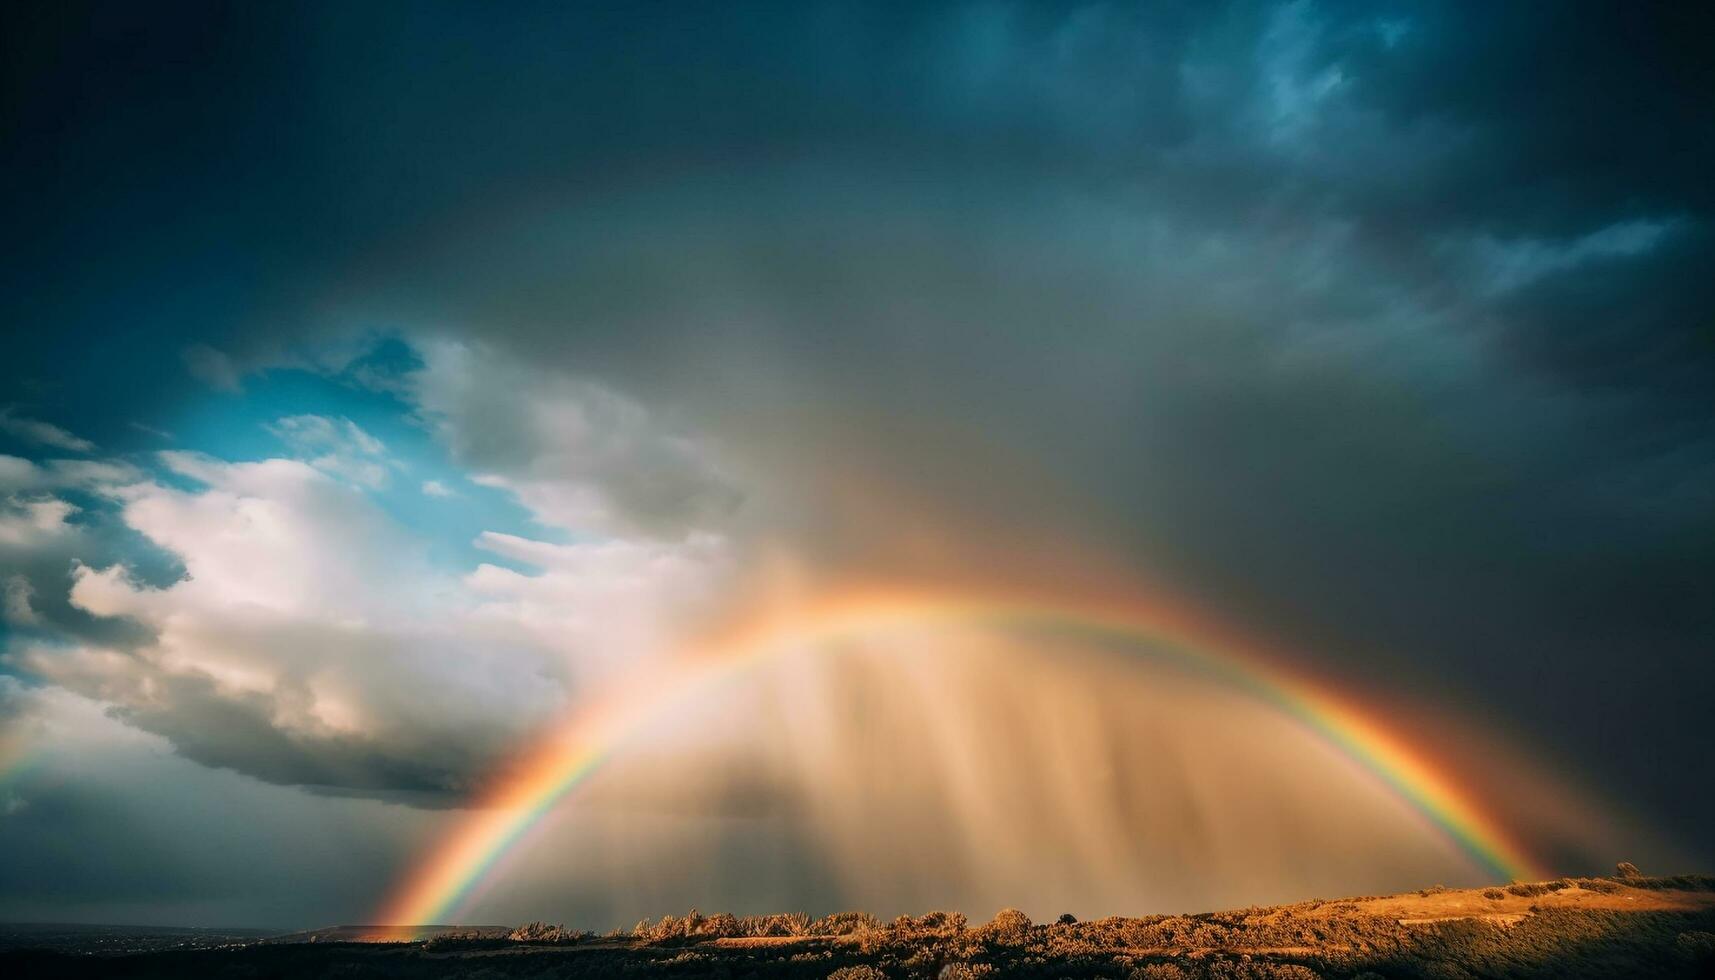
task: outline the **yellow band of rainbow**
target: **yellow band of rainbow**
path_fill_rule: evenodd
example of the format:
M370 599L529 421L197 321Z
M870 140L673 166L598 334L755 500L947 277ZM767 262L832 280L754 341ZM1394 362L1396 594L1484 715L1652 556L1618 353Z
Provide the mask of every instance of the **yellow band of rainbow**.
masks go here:
M1028 600L1005 596L859 590L785 612L774 613L684 657L662 673L633 679L585 705L535 748L409 873L376 916L382 925L425 925L445 922L495 865L551 808L601 766L617 745L685 700L702 696L714 685L775 658L833 640L892 627L946 623L992 623L1073 630L1150 646L1160 655L1198 670L1281 710L1361 766L1422 815L1486 873L1500 880L1548 878L1522 847L1445 772L1340 698L1176 608L1134 599L1118 603Z

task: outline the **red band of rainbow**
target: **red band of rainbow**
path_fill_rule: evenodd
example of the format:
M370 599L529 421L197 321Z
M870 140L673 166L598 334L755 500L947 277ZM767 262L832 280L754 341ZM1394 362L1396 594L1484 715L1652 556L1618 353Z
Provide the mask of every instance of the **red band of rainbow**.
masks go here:
M586 705L532 751L414 868L377 916L384 925L422 925L445 922L498 862L549 810L602 766L617 745L684 700L706 695L712 687L769 660L831 640L891 627L940 623L994 623L1070 629L1148 645L1158 654L1211 675L1284 712L1366 770L1408 804L1488 874L1499 880L1548 878L1527 852L1446 773L1375 722L1330 692L1173 608L1134 600L1115 604L1033 601L981 595L856 591L783 615L770 616L682 659L671 673L635 679Z

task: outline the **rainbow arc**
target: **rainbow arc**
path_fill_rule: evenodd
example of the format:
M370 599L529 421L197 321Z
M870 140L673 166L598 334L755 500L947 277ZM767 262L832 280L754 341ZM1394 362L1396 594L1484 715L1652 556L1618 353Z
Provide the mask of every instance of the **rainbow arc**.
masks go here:
M1444 768L1435 765L1401 738L1333 692L1176 607L1136 600L1117 603L1041 601L1006 596L858 590L788 612L768 615L689 653L664 674L632 679L588 703L524 755L477 806L406 877L376 918L383 925L417 925L450 921L467 897L495 871L496 864L552 809L593 775L627 738L691 701L771 660L893 627L945 624L987 624L1062 629L1134 644L1201 672L1275 707L1362 767L1496 880L1548 878L1526 850Z

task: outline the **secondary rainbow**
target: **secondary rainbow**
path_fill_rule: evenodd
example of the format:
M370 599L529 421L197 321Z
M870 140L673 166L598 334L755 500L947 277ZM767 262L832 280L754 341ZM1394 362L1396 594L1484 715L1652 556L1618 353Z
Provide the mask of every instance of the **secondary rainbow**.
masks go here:
M715 685L778 657L825 646L827 641L895 627L958 623L987 623L1073 630L1148 645L1153 654L1202 671L1279 709L1341 751L1419 812L1427 821L1495 879L1540 879L1548 876L1500 824L1485 812L1450 776L1330 690L1284 668L1274 659L1179 608L1131 598L1120 602L1041 600L1002 595L860 590L808 605L773 611L687 655L659 673L629 679L587 703L521 759L403 881L376 918L384 925L423 925L446 922L501 859L553 807L601 767L618 745L684 700L704 695Z

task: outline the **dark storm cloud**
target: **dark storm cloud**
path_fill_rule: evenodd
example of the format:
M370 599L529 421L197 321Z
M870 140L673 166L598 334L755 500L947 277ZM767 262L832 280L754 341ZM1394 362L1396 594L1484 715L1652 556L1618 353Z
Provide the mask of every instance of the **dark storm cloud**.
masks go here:
M1496 341L1527 370L1542 371L1581 390L1662 399L1677 422L1704 422L1703 431L1686 436L1708 440L1706 391L1715 381L1715 338L1709 325L1712 293L1694 270L1715 261L1708 223L1715 201L1706 170L1715 153L1715 105L1704 95L1715 81L1705 43L1712 26L1710 11L1686 5L1567 4L1544 9L1524 5L1476 8L1430 4L1399 10L1407 34L1391 47L1372 33L1331 31L1320 56L1350 65L1356 102L1384 118L1394 132L1439 127L1458 147L1412 183L1359 195L1348 207L1381 235L1403 227L1422 240L1479 234L1513 240L1568 241L1629 221L1683 222L1653 253L1606 265L1597 274L1569 268L1536 284L1505 307Z
M1354 76L1365 80L1358 99L1401 127L1445 122L1464 146L1422 183L1367 206L1410 219L1413 226L1474 226L1505 232L1568 236L1636 213L1707 212L1712 200L1703 166L1715 143L1706 93L1712 68L1698 42L1708 34L1709 12L1684 5L1572 3L1553 6L1428 4L1402 6L1379 16L1397 17L1406 30L1396 45L1373 33L1331 30L1319 54L1350 65Z
M219 692L207 677L159 676L146 704L116 709L114 717L169 739L180 754L211 767L234 769L271 783L386 795L391 791L429 805L445 805L454 798L452 791L469 788L458 783L468 772L479 771L467 747L456 744L402 746L359 737L296 735L281 730L275 720L280 708L269 695L238 696Z
M0 914L12 921L69 921L319 926L329 919L360 919L370 906L374 880L383 879L412 835L413 823L399 820L399 808L357 801L331 801L198 766L167 751L158 740L127 730L102 715L99 706L73 696L0 678L0 722L8 732L49 739L0 783L0 818L7 846L0 849ZM375 821L376 811L388 811L393 821Z
M1109 565L1150 573L1360 679L1423 688L1508 717L1526 739L1576 761L1708 855L1709 741L1696 720L1711 688L1715 550L1715 297L1702 270L1714 267L1710 14L1687 5L1295 5L783 5L726 13L551 5L499 16L475 6L253 8L14 13L8 52L9 211L26 216L8 242L4 316L26 327L12 379L74 430L108 446L127 421L198 389L134 391L139 363L215 380L358 331L395 331L417 346L471 341L494 354L463 377L476 391L552 395L562 385L603 385L715 446L740 474L716 479L679 449L600 462L616 512L663 534L712 523L786 538L832 568L895 573L907 530L953 538L954 565L1028 564L1032 536L1074 542ZM195 699L151 724L202 762L363 789L424 787L444 774L341 772L344 746L283 746L250 715ZM510 481L584 470L549 466L558 430L531 427L507 404L447 404L458 451ZM1614 702L1638 706L1624 736L1568 717ZM65 335L100 338L98 357L75 358Z
M1684 763L1662 765L1659 746L1699 744L1681 724L1709 689L1711 518L1710 295L1692 269L1708 264L1710 204L1699 167L1710 159L1706 67L1685 43L1707 33L1647 11L1596 16L1572 7L1497 16L1437 7L1350 11L1301 4L1138 19L1096 9L1074 17L977 6L861 35L876 132L842 155L851 133L790 133L745 161L706 160L642 180L543 181L447 228L427 228L394 261L344 281L355 306L456 333L469 324L528 359L600 374L697 419L760 466L817 489L803 538L837 562L889 561L862 513L842 513L841 481L885 484L955 537L1015 540L1007 529L1045 525L1211 597L1232 614L1384 684L1400 677L1515 714L1526 738L1587 759L1700 837L1684 803ZM1631 748L1561 720L1567 705L1613 698L1656 705Z
M165 669L137 655L75 656L49 648L36 648L8 664L36 683L47 683L107 706L105 716L166 740L177 754L208 767L229 770L275 785L305 787L318 794L374 798L433 809L460 804L517 739L517 732L495 730L497 725L468 725L452 730L432 731L390 719L361 732L308 731L283 721L315 699L302 681L288 677L266 692L225 690L204 672Z
M70 590L80 565L130 561L138 581L163 586L183 573L173 556L152 547L119 519L112 501L97 490L138 478L138 471L128 465L106 461L54 459L38 462L0 453L0 587L4 588L4 605L0 615L0 637L7 631L127 647L147 642L152 632L134 621L94 616L70 602Z

